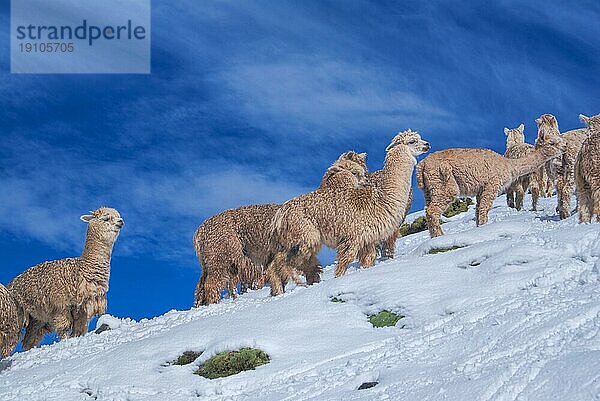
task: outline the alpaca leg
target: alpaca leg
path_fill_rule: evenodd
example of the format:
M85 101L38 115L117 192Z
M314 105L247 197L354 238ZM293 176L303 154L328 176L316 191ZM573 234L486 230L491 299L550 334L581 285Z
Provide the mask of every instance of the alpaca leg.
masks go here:
M592 213L592 203L591 192L588 186L584 186L578 189L577 194L578 207L579 217L579 223L588 223L591 221Z
M522 182L519 179L517 183L515 186L515 192L516 194L515 199L515 207L517 210L521 210L523 206L523 201L525 189Z
M89 321L88 314L84 308L80 308L77 310L73 311L73 317L72 336L77 337L82 336L86 334L88 330Z
M194 307L198 307L202 305L204 305L205 295L204 287L205 281L205 277L204 271L197 284L194 295Z
M231 278L228 283L227 287L228 291L228 297L230 297L234 299L234 300L237 299L238 294L237 293L237 286L238 280L235 278Z
M287 264L286 257L284 252L278 252L273 259L267 268L265 273L266 277L266 281L268 281L270 285L270 292L271 296L275 296L283 294L285 290L285 285L289 278L286 273L290 268L286 266Z
M532 209L533 211L537 211L538 201L539 201L540 193L539 187L535 186L531 188L532 200Z
M96 315L101 316L105 314L106 313L107 305L107 301L106 294L103 295L98 297L97 297L95 301L95 305L90 317Z
M71 336L70 330L73 324L72 317L70 311L63 311L56 315L53 319L52 323L55 328L60 340L69 339Z
M390 236L389 238L385 240L385 254L384 256L388 258L394 258L395 254L395 247L397 239L400 237L400 230L396 229Z
M514 196L515 196L514 186L512 183L507 190L506 192L507 202L507 206L511 208L515 208L515 200Z
M484 189L481 194L477 198L477 212L476 221L478 227L488 222L488 215L491 208L494 200L496 196L496 189L495 185L493 188L489 187Z
M426 218L431 238L435 237L442 236L443 232L441 228L441 224L440 217L444 209L432 204L426 208Z
M204 284L204 289L203 291L204 295L204 299L201 300L201 305L206 305L215 304L220 302L220 294L222 289L226 287L227 282L211 275L207 275Z
M2 344L2 348L0 348L0 359L8 358L12 352L12 350L15 348L8 344L8 340L3 337L5 336L0 335L0 344Z
M22 343L22 348L26 351L38 346L41 341L46 333L51 332L47 328L45 324L41 322L30 317L29 322L26 327L26 331Z
M537 207L540 195L540 179L538 176L534 176L531 180L529 185L532 196L532 209L533 211L537 211Z
M442 236L443 232L441 228L441 215L447 208L451 204L454 199L453 197L443 197L445 198L432 199L432 202L427 206L426 211L426 218L431 238L435 237Z
M359 250L359 247L356 245L347 243L343 243L338 246L336 250L337 252L337 265L335 273L335 277L340 277L345 274L350 263L355 260Z
M600 222L600 188L598 188L593 191L591 191L591 203L593 206L593 208L592 212L596 215L596 217L597 222Z
M574 181L574 173L571 173L571 167L567 166L565 170L564 174L559 175L557 179L558 199L558 209L561 219L565 219L571 216L571 211L570 198L573 191Z
M320 274L322 270L320 263L315 255L312 255L307 263L304 271L307 285L311 285L320 282Z
M361 266L367 268L371 267L375 265L376 255L376 248L375 244L371 244L363 247L358 253L358 259ZM386 248L386 254L387 252L387 246Z

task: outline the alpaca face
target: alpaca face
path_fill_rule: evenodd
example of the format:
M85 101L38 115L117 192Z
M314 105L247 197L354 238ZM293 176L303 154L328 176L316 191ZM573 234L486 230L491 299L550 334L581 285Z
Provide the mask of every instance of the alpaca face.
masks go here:
M347 173L351 173L356 181L354 185L363 185L366 181L366 176L368 172L365 161L366 159L366 153L358 154L355 152L349 151L341 155L332 165L328 170L329 174Z
M538 127L538 139L542 139L548 136L559 136L560 134L558 124L556 119L553 115L549 114L544 114L535 120Z
M504 128L504 132L507 137L507 145L521 144L525 143L524 130L524 124L521 124L519 127L511 129L508 128Z
M591 132L600 132L600 114L591 117L587 117L587 116L581 114L579 117L582 122L588 127Z
M365 173L368 172L367 165L366 166L367 154L365 153L361 153L359 154L353 151L348 151L344 153L338 158L336 162L341 162L345 160L351 161L360 166L364 169Z
M560 133L556 119L552 114L545 114L536 120L536 124L538 125L538 136L536 140L536 148L541 148L545 150L545 154L550 157L559 157L565 150L565 143L563 139L560 135Z
M114 243L119 235L120 231L124 224L124 222L119 213L116 209L105 207L103 207L91 212L91 215L83 215L80 219L88 224L88 231L92 232L105 243Z
M396 135L386 149L388 151L397 146L403 146L407 147L411 155L415 157L422 154L426 152L430 149L429 143L421 139L420 134L409 129Z

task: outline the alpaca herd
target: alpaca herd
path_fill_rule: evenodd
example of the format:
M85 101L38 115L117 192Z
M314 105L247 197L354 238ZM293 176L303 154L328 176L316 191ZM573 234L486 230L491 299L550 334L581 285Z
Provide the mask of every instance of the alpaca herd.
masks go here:
M407 130L396 135L387 147L383 169L371 173L367 170L365 153L344 152L327 170L318 188L280 204L251 205L225 211L208 219L198 227L192 241L203 271L195 289L194 307L218 303L225 289L233 297L249 289L259 289L269 283L271 295L282 295L289 279L302 286L319 283L322 270L317 254L324 245L337 251L335 277L344 275L350 263L356 260L365 268L374 266L378 251L384 257L394 257L395 243L412 201L411 179L416 166L416 180L425 197L425 215L431 238L442 235L440 216L455 199L462 196L476 197L476 225L485 224L493 202L499 194L506 192L508 206L521 210L526 191L531 191L534 211L540 196L549 196L554 186L558 196L557 211L561 219L571 216L570 198L575 188L580 223L589 223L594 214L600 222L600 114L592 117L579 116L586 128L560 133L556 118L548 113L535 120L539 131L534 145L525 143L523 124L513 129L505 128L507 150L504 155L485 149L448 149L432 153L417 164L416 157L428 151L430 146L417 132ZM116 209L102 207L80 218L88 224L83 252L80 257L42 263L30 268L15 278L5 287L0 284L0 357L7 358L16 346L24 329L23 346L25 350L38 346L45 334L56 331L61 339L86 334L91 317L105 314L112 248L124 223Z

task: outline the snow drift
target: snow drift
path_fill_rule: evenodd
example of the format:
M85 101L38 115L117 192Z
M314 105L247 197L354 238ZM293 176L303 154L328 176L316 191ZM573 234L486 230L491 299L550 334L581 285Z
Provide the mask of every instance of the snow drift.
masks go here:
M559 222L554 216L555 198L541 200L539 212L508 210L503 196L496 201L488 224L476 229L473 209L444 223L445 236L430 240L426 231L399 239L396 259L381 262L371 269L351 269L345 277L333 279L333 266L326 269L321 283L308 288L295 288L289 283L286 295L270 298L267 289L248 293L237 300L186 311L173 311L154 319L137 322L105 316L99 321L114 328L99 334L91 334L15 355L0 365L0 400L375 400L583 400L600 398L600 284L598 278L600 247L600 224L577 225L577 216ZM199 364L217 352L255 346L270 355L271 362L254 370L211 381L193 374ZM405 316L395 327L373 328L366 316L386 309ZM203 351L201 357L190 365L176 366L169 364L186 350ZM461 247L444 253L430 254L431 249ZM358 391L363 382L379 382L375 387ZM345 302L330 302L333 296Z

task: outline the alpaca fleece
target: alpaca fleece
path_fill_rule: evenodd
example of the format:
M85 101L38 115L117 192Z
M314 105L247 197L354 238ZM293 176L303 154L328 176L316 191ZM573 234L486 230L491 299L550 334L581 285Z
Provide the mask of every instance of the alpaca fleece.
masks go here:
M297 272L301 266L317 254L323 244L336 250L337 260L336 277L344 274L348 266L356 257L360 250L386 239L397 229L408 200L412 172L416 163L415 157L429 149L429 145L415 132L409 130L396 135L388 147L385 164L379 185L371 184L357 187L335 188L320 188L314 191L292 199L283 204L273 220L271 248L273 255L267 267L267 275L271 284L271 295L278 295L284 292L284 284L290 279L300 282Z
M263 268L269 256L270 225L280 205L273 204L253 205L225 211L208 219L199 227L194 236L193 243L203 272L196 287L194 302L195 307L220 302L220 292L227 286L230 294L235 297L237 281L242 281L242 287L260 288L264 285ZM341 155L328 169L322 179L320 188L335 187L335 188L356 187L365 180L366 172L365 155L349 151ZM309 285L320 281L320 273L322 269L317 258L314 254L300 269L304 274Z
M584 141L587 137L587 128L568 131L562 134L566 147L564 154L559 159L556 168L556 184L558 199L557 211L558 211L561 219L567 219L571 214L571 204L570 199L575 187L575 164Z
M194 245L202 270L201 276L197 284L193 303L196 307L220 302L220 292L227 287L231 295L235 297L235 286L239 280L249 287L258 288L262 274L262 266L265 261L269 238L269 229L271 221L276 212L279 208L279 204L264 204L260 205L251 205L224 211L208 219L198 227L193 238Z
M93 315L105 313L110 270L110 263L113 246L124 223L116 209L102 207L80 218L88 224L84 248L81 257L46 262L33 266L18 276L9 283L8 287L16 303L21 321L26 327L26 333L23 342L23 348L27 350L38 345L45 333L55 330L61 339L72 336L81 336L87 332L89 321Z
M542 187L546 186L545 169L543 165L541 168L529 174L519 177L509 185L506 191L507 199L507 203L509 207L519 210L523 207L523 201L524 195L530 188L532 195L532 206L533 210L537 210L537 205ZM504 155L506 158L513 159L521 158L534 151L534 146L524 142L524 126L522 123L519 127L512 129L505 128L504 131L507 136L507 148Z
M596 215L597 221L600 221L600 113L590 118L580 114L580 118L587 126L587 138L583 143L576 162L575 171L576 190L580 223L589 223L593 215Z
M426 217L431 237L443 235L441 227L440 217L450 203L460 196L476 196L477 200L476 215L477 226L487 223L488 213L497 194L503 191L519 177L533 172L538 169L548 160L561 154L564 147L563 141L556 130L548 130L547 125L556 126L556 119L551 115L547 114L540 117L536 122L539 126L537 143L535 150L521 158L509 159L487 149L448 149L430 154L417 165L417 183L424 192L426 207Z
M19 323L17 312L17 307L10 293L7 288L0 284L0 358L5 358L9 357L19 341L21 327Z

